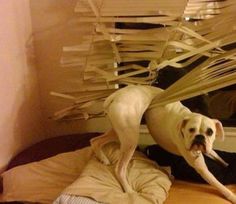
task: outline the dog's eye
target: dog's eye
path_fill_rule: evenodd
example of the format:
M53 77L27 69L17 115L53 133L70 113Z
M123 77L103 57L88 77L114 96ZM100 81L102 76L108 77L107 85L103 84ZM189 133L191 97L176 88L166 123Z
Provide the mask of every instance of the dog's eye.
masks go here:
M207 135L210 136L213 134L213 130L210 128L208 128L206 132Z
M190 128L189 131L190 133L194 133L195 132L195 128Z

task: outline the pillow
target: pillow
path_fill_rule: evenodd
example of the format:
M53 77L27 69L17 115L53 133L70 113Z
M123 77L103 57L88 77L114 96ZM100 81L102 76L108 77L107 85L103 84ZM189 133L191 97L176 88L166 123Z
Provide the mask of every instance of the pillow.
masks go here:
M80 174L85 166L92 155L92 151L90 147L87 147L76 151L59 154L53 157L43 160L19 166L14 168L7 171L2 174L3 182L3 194L0 195L0 202L21 201L27 202L48 203L52 203L61 192L64 188L71 184Z
M75 199L77 195L79 200L81 196L91 198L98 202L105 203L110 203L115 204L119 203L132 204L136 203L149 204L160 204L164 202L168 194L171 184L169 177L169 175L154 162L148 159L145 155L140 152L136 151L133 156L129 164L128 169L127 178L135 193L124 193L123 190L114 173L115 164L119 156L119 145L112 143L114 144L108 144L104 149L105 154L107 155L112 165L107 166L98 161L95 157L92 157L86 166L78 179L69 186L64 190L62 195L56 201L62 199L65 195L69 198ZM67 196L70 195L71 197Z
M97 136L101 134L102 133L88 133L84 134L79 134L60 136L52 138L47 139L37 143L24 150L11 159L6 169L7 170L11 169L17 166L25 164L32 162L39 161L64 152L74 151L74 150L82 148L90 145L90 139ZM4 192L3 191L3 187L2 178L0 175L0 193Z

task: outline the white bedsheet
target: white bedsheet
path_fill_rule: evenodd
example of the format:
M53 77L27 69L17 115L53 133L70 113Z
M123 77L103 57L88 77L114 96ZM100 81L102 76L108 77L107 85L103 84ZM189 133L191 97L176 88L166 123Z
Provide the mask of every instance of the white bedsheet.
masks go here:
M53 203L54 204L103 204L101 203L96 201L90 198L78 196L72 195L62 195L58 197Z

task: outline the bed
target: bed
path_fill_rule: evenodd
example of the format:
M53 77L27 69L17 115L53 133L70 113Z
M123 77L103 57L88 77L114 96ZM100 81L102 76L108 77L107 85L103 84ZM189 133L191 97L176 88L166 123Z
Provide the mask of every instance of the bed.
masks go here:
M156 163L148 159L140 151L136 151L130 166L129 178L132 184L138 193L134 193L131 195L124 194L113 174L114 173L111 167L102 165L94 156L89 144L89 140L100 133L88 133L88 134L61 136L45 140L30 147L14 157L10 162L7 169L1 176L0 188L1 192L0 198L0 202L23 203L79 204L120 203L148 203L181 204L188 202L194 204L211 202L215 204L225 204L229 203L213 188L206 184L199 184L177 180L172 180L166 168L159 167ZM117 145L106 149L109 158L116 163L118 152ZM229 188L235 191L236 187L230 184Z

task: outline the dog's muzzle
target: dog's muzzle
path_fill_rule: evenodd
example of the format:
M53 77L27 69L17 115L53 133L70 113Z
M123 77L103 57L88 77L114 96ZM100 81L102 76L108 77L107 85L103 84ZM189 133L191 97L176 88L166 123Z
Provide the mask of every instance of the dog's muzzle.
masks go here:
M196 135L191 145L190 149L193 151L197 151L206 152L206 144L205 137L202 135Z

